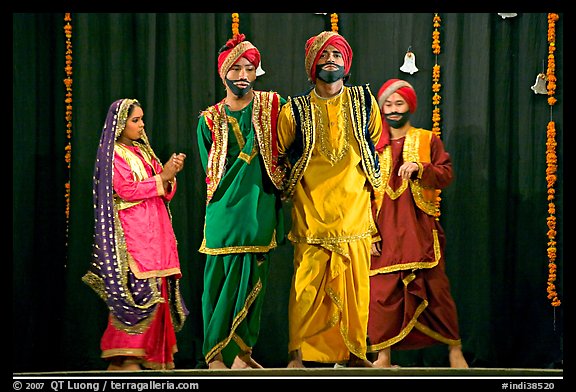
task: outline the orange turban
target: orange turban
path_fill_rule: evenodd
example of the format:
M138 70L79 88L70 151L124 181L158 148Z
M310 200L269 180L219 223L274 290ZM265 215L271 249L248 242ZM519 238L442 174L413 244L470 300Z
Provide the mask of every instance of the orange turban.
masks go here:
M305 46L305 67L309 78L314 84L316 81L316 66L320 56L325 48L329 45L333 46L341 52L344 60L345 76L349 73L351 67L353 54L352 49L344 37L335 32L329 31L325 31L308 39Z
M257 68L260 63L261 57L260 53L256 47L250 42L245 40L245 34L239 34L233 38L228 40L218 56L218 72L222 80L224 81L228 70L242 57L244 57Z

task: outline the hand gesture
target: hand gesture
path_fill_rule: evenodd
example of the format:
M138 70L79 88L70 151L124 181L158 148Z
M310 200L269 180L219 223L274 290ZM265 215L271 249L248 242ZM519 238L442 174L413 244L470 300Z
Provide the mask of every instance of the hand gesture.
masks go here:
M169 160L164 164L163 170L160 174L163 181L171 182L174 180L176 173L180 172L183 169L186 156L186 154L182 153L173 153Z

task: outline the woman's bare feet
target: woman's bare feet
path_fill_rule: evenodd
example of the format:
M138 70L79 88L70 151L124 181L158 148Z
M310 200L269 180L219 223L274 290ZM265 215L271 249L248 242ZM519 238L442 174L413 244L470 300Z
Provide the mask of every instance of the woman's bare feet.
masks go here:
M353 367L357 367L355 368L361 367L365 367L370 368L375 366L372 363L366 359L359 358L359 357L351 353L350 352L350 357L347 363L346 367L352 368Z
M449 346L449 359L450 367L453 368L469 368L469 366L463 354L461 345L456 345L458 346Z
M141 364L140 366L141 361L139 358L133 357L118 356L111 359L109 365L107 369L109 371L137 371L142 370Z
M303 365L302 357L300 349L296 349L298 350L294 350L289 353L289 362L287 366L287 368L305 368L304 363Z
M236 356L233 363L231 367L233 369L259 369L264 368L252 358L250 353L241 353Z

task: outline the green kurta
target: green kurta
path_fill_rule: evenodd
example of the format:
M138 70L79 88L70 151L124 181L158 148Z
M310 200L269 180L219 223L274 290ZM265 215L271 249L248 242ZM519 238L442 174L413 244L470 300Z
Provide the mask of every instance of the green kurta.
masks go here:
M207 255L204 277L204 290L202 301L204 324L204 339L203 352L207 363L220 352L228 365L240 351L249 352L258 339L262 305L267 283L269 253L284 237L284 226L281 201L266 169L252 118L254 101L241 111L232 111L219 105L212 106L202 113L197 130L200 156L204 170L211 174L210 164L215 160L226 166L218 179L207 177L208 182L219 181L208 198L203 241L199 251ZM212 134L221 130L222 108L227 116L227 136ZM269 111L260 109L259 113L270 121ZM267 132L275 132L275 127L262 126ZM285 101L280 98L278 109Z

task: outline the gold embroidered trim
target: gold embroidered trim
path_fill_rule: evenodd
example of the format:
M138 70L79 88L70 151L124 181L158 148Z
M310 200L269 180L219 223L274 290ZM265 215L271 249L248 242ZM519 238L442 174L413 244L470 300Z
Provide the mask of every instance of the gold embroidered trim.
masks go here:
M368 107L374 108L376 105L371 104L376 100L370 92L369 97L369 101L366 100L365 90L369 91L368 85L364 86L353 86L346 89L347 94L349 94L348 100L350 103L351 116L353 127L353 132L359 145L362 159L361 161L363 169L366 174L368 179L374 188L379 188L382 184L381 170L376 164L377 154L373 154L373 149L370 148L369 137L365 137L365 130L367 129L370 119L367 112Z
M320 245L328 249L333 250L329 247L348 242L357 241L366 238L371 238L375 227L371 226L367 232L359 234L347 236L341 236L325 238L306 237L302 237L296 236L291 233L288 234L288 239L295 243L304 243L311 244ZM336 253L342 254L340 251Z
M206 173L207 181L207 194L206 205L210 202L218 186L226 167L226 157L228 141L228 119L225 110L225 106L223 103L212 106L203 112L206 123L212 132L213 142L208 156ZM210 120L212 120L213 125L210 128Z
M260 293L262 289L262 283L260 279L258 281L248 296L242 309L238 313L235 317L232 323L229 335L222 341L216 344L206 355L206 363L208 363L229 344L230 340L233 339L236 334L235 332L237 328L246 317L248 313L250 307Z
M429 131L419 128L412 128L406 133L403 150L403 158L404 162L413 162L417 163L419 168L417 178L413 180L403 180L400 186L395 191L389 184L389 180L393 170L391 145L387 145L379 156L383 180L382 184L385 185L385 193L389 196L391 200L395 200L406 190L409 184L416 205L425 213L432 216L436 216L438 206L434 199L427 194L435 189L423 186L420 181L423 171L423 167L422 162L430 162L430 156L429 147L425 149L420 144L422 138L429 139ZM421 153L421 151L426 151L426 153ZM382 192L382 188L377 191Z
M329 124L325 124L326 119L329 123L328 113L325 117L321 108L317 103L312 103L313 109L318 120L316 123L316 128L319 141L319 151L330 163L333 167L337 162L341 161L348 152L350 146L349 143L349 132L350 134L348 115L349 113L348 102L342 102L342 110L337 118L338 124L338 129L342 129L344 132L339 132L338 139L338 145L334 147L331 141L331 132Z
M264 246L260 245L246 245L236 246L217 248L206 248L206 238L204 237L200 247L199 252L204 254L217 255L239 253L265 253L272 249L277 248L276 235L276 230L274 230L271 240L269 244Z
M140 158L131 150L121 143L115 142L114 149L115 153L121 156L129 165L133 173L133 177L134 181L141 181L149 177L145 167ZM155 175L154 167L152 164L152 158L146 150L147 149L140 148L140 152L141 152L144 159L150 166Z
M143 357L146 353L144 349L126 348L118 348L116 349L111 349L102 351L101 358L107 358L119 356L126 356Z
M246 143L246 140L242 134L240 129L239 124L236 118L232 116L228 116L228 122L232 127L232 129L240 149L241 150L237 158L244 160L248 165L254 157L258 155L258 145L254 142L250 155L249 155L242 151Z
M432 330L428 327L419 322L416 322L415 327L415 328L426 335L431 337L435 339L450 346L454 346L461 345L461 340L459 339L450 339L446 338L437 332L436 332Z
M405 338L416 325L418 323L417 319L421 314L428 306L428 300L423 300L416 310L414 316L408 323L406 327L402 329L398 335L390 339L380 343L372 345L369 345L367 351L370 352L376 352L393 345L399 342Z
M436 229L432 229L432 233L434 241L433 247L434 249L435 260L430 262L417 262L398 264L390 266L370 270L369 275L372 276L379 274L382 274L394 272L407 270L428 269L437 266L442 256L441 249L438 236L438 232Z
M281 107L281 100L279 95L274 92L254 91L252 124L253 123L255 133L261 155L268 175L277 189L282 189L285 175L283 170L278 167L277 157L273 152L273 147L277 143L272 138L273 127L271 123L273 117L276 119ZM275 101L277 105L277 113L272 113Z
M338 312L333 315L330 319L330 321L326 329L330 328L339 323L339 327L340 333L343 339L346 346L350 352L359 358L366 359L366 352L365 348L361 345L356 344L349 339L349 332L348 327L345 323L341 322L344 307L342 298L331 288L327 286L326 291L333 302L338 309Z

